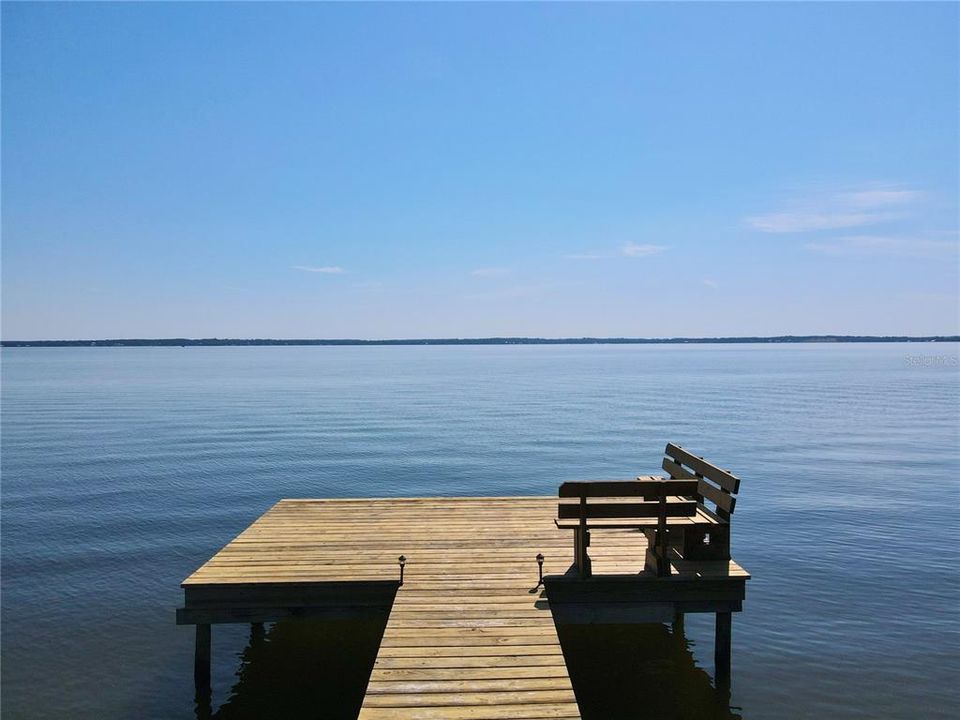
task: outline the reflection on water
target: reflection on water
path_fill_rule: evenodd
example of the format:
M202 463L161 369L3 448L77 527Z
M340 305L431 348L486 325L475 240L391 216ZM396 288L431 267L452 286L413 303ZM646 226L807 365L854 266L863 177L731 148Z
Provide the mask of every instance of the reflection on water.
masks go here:
M728 691L714 689L709 673L696 666L689 641L681 633L674 635L667 626L659 624L636 625L558 625L558 633L583 720L728 720L742 717L737 709L730 708Z
M209 700L198 702L196 718L220 720L279 718L322 718L326 720L355 720L362 704L365 691L385 626L385 618L379 619L325 621L290 619L278 622L258 633L254 625L249 643L240 656L241 663L228 699L211 715Z
M385 619L323 621L290 619L266 626L251 626L249 642L239 656L240 664L227 700L213 713L209 696L197 700L196 713L197 720L245 720L262 718L356 720L386 623ZM558 625L558 633L583 720L738 720L743 716L729 705L729 691L714 689L709 673L695 665L690 641L661 624L635 625Z

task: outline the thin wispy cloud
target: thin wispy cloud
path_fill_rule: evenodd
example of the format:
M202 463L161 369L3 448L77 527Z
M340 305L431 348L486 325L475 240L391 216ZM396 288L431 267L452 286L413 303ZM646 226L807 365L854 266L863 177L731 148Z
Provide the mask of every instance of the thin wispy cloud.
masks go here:
M922 192L914 190L865 190L839 194L838 198L853 207L868 209L905 205L914 202L922 197Z
M707 287L712 289L716 289L719 287L718 283L712 280L708 279L702 280L703 285Z
M611 253L591 253L573 253L564 255L564 258L570 260L597 260L608 259L615 256Z
M471 271L469 275L476 277L501 277L510 274L511 270L509 268L501 267L487 267L483 268L478 268Z
M802 212L776 213L758 216L748 217L746 221L748 225L757 230L768 233L791 233L837 229L843 229L868 225L881 222L893 218L889 214L867 213L824 213L808 211Z
M536 299L541 297L554 286L550 284L542 283L540 284L518 285L496 289L488 292L468 294L464 298L471 301L479 301L521 299Z
M620 246L619 251L593 252L576 253L564 255L564 259L575 260L602 260L625 256L630 257L646 257L658 254L668 250L667 246L652 244L641 244L633 242L627 242Z
M955 241L933 240L926 238L881 236L873 235L859 235L836 238L828 241L807 243L804 247L809 251L832 256L888 256L926 258L947 256L960 250L960 245Z
M332 274L345 274L346 270L339 266L311 266L297 265L292 267L292 269L311 273Z
M770 233L797 233L847 229L879 225L908 215L912 205L922 197L924 193L914 190L869 187L861 190L839 192L821 197L793 203L794 207L786 210L750 216L743 219L746 225L761 232Z
M631 242L627 242L621 248L622 254L629 257L646 257L662 253L668 248L666 246L651 244L639 244Z

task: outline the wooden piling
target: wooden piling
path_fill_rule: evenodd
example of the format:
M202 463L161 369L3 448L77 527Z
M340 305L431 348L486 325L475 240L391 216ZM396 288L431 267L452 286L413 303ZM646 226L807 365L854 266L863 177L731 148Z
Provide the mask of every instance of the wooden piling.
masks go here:
M196 624L196 631L194 673L195 691L198 696L209 694L211 689L210 677L211 655L211 626L207 624Z
M261 644L265 638L265 632L264 623L260 622L253 622L250 626L250 634L249 643L251 647Z
M684 635L684 613L677 611L672 622L672 631L673 635L679 637Z
M716 617L715 640L715 680L717 687L729 686L730 682L731 654L732 612L717 612Z

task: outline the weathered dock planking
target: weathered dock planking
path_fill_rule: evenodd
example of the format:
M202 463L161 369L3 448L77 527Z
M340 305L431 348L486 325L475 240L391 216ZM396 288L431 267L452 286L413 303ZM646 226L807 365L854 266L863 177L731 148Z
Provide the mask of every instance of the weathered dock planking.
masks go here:
M668 578L643 571L647 541L642 531L594 530L602 539L591 552L594 579L577 580L569 534L555 528L556 497L498 497L494 498L449 498L281 500L183 582L186 606L178 611L178 623L197 625L197 691L209 689L209 625L224 622L265 622L287 616L330 616L388 613L388 619L359 720L414 719L576 718L580 716L554 623L554 613L566 622L674 620L682 611L718 612L718 629L741 604L747 573L734 562L677 563ZM537 554L544 555L543 570L550 596L538 580ZM406 557L401 586L398 556Z

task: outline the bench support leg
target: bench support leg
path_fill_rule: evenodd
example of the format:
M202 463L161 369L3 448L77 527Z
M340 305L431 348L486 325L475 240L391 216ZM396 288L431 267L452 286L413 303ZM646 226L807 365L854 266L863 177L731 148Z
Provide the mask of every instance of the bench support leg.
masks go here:
M647 547L645 557L645 570L654 574L658 577L665 577L670 575L669 549L669 531L662 532L658 530L649 529L644 531L647 539Z
M578 528L575 532L575 563L581 579L588 579L592 573L591 562L587 550L589 543L589 532L583 528Z
M729 687L730 683L731 657L732 618L732 613L728 612L716 613L715 648L715 682L717 687Z
M209 695L211 691L210 675L211 657L211 626L207 624L197 624L196 629L194 671L195 692L198 698Z

